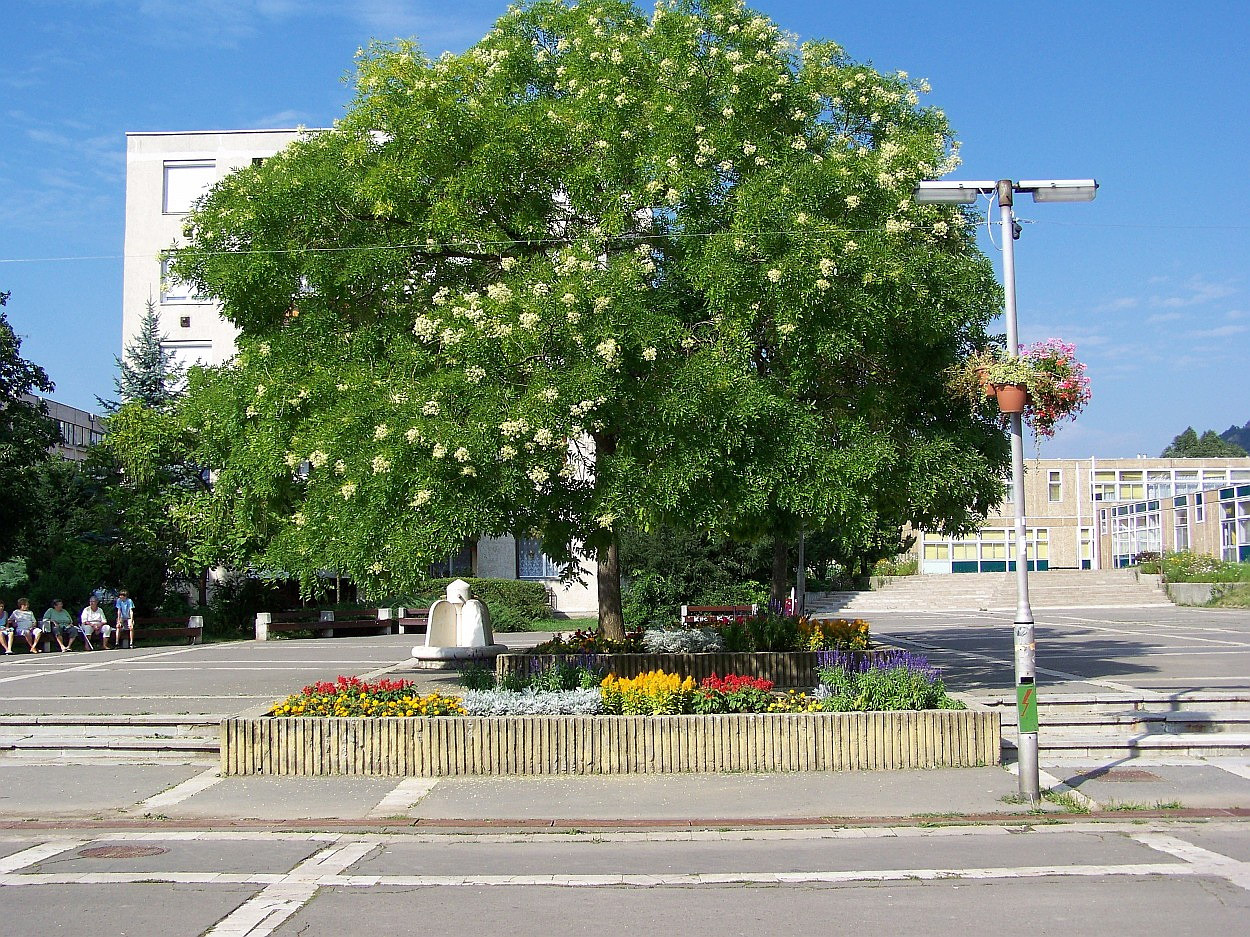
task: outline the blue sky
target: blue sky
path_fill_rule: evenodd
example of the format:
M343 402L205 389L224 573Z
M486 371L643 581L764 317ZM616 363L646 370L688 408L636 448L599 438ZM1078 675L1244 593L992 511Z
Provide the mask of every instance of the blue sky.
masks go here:
M1221 0L1187 4L1154 0L1013 4L995 0L861 0L857 3L760 0L753 5L802 38L834 38L855 58L932 81L928 103L944 108L964 145L960 178L1098 178L1103 188L1092 204L1017 205L1025 230L1017 249L1020 326L1024 340L1058 336L1075 342L1094 382L1094 400L1078 424L1065 424L1043 455L1108 457L1157 452L1186 425L1221 430L1250 420L1250 123L1246 119L1250 8ZM356 49L372 37L416 36L427 51L461 50L482 35L506 4L498 0L29 0L7 0L0 21L0 289L13 291L8 313L29 357L44 366L59 386L55 398L85 408L113 390L114 358L120 351L125 132L326 125L341 113L350 93L342 81ZM12 263L16 258L99 258Z

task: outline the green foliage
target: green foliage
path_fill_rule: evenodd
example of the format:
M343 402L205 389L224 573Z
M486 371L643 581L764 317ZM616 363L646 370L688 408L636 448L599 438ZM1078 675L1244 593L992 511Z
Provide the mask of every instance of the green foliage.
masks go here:
M530 649L525 653L534 654L593 654L638 653L645 652L644 635L643 631L628 631L623 639L616 639L605 635L602 630L592 631L580 629L569 634L557 633L549 640Z
M193 372L172 424L150 414L127 431L128 469L142 477L167 440L216 473L211 489L179 491L168 510L202 562L287 570L309 591L326 568L352 577L368 595L418 589L431 562L474 535L539 530L545 553L562 562L579 546L609 565L620 529L674 525L754 536L836 527L849 542L907 521L932 530L965 527L997 501L1007 445L987 414L969 414L945 385L942 373L985 341L1001 294L962 209L912 202L914 182L952 169L955 144L941 111L919 105L924 84L858 63L831 41L795 46L771 20L726 0L681 0L650 15L622 0L580 4L540 0L507 11L484 39L463 53L430 59L413 42L371 46L358 56L355 101L333 131L309 135L263 163L229 175L188 218L189 244L174 254L174 274L217 299L240 332L238 356L226 367ZM600 619L617 634L622 621L610 582Z
M726 652L770 652L795 650L801 646L799 619L771 611L764 611L757 615L736 619L719 626Z
M459 673L459 683L465 690L492 690L496 688L496 677L494 669L478 664L472 664L462 669Z
M1234 585L1225 589L1209 603L1211 607L1234 608L1250 608L1250 585Z
M554 620L554 613L548 602L546 590L542 583L527 581L479 578L465 578L470 585L475 596L486 604L490 612L493 629L498 632L536 630L536 625ZM447 585L459 577L428 580L410 598L394 604L417 608L428 608L436 600L445 598Z
M557 661L543 667L525 672L512 671L497 681L494 671L483 668L468 668L461 673L461 683L466 689L477 690L499 689L514 692L530 689L541 692L554 692L597 687L605 675L603 671L562 661Z
M1182 551L1163 555L1163 570L1166 580L1173 582L1237 582L1250 581L1250 563L1241 563L1221 560L1205 554Z
M1250 452L1250 421L1247 421L1243 426L1239 427L1232 425L1226 430L1220 434L1220 438L1226 442L1239 447L1247 452Z
M817 697L821 699L821 708L827 711L871 711L957 709L967 708L962 702L949 696L941 677L921 669L904 666L885 668L874 667L861 671L854 671L837 667L821 668L819 672L821 686L828 689Z
M768 598L769 559L764 544L744 544L706 533L689 533L669 528L662 528L649 533L636 530L623 531L621 539L621 564L624 576L623 603L625 620L631 628L643 629L675 625L680 605L738 605L764 603Z
M1236 427L1232 428L1222 436L1217 434L1210 428L1199 437L1193 427L1189 427L1175 438L1161 453L1161 458L1224 458L1247 457L1247 451L1234 440L1225 438L1231 432L1235 433Z
M117 401L107 401L97 398L108 413L115 413L123 404L132 403L151 409L164 409L177 398L185 377L185 369L162 343L167 336L161 331L159 316L155 302L149 298L140 321L138 332L126 347L123 357L116 358L119 374L115 381Z
M289 595L285 594L278 582L253 576L235 574L215 583L207 608L198 608L196 613L204 615L206 637L221 639L240 639L255 636L255 617L258 612L274 612L286 610L290 605Z
M878 560L873 569L873 574L877 576L892 577L917 575L919 568L919 560L914 554L904 556L896 556Z
M36 468L25 493L30 513L40 521L26 539L24 571L29 575L25 583L0 584L0 596L11 602L20 591L42 610L53 596L64 598L67 607L85 605L90 594L98 590L105 594L127 587L143 614L149 614L163 602L171 588L164 556L126 536L108 471L97 459L98 449L93 449L86 461L76 463L56 458Z
M53 392L54 386L44 369L21 357L21 341L12 328L3 309L11 294L0 291L0 520L0 561L26 553L27 538L36 532L40 518L31 494L37 483L37 469L50 458L49 449L60 439L56 424L47 414L43 403L27 400L26 396Z

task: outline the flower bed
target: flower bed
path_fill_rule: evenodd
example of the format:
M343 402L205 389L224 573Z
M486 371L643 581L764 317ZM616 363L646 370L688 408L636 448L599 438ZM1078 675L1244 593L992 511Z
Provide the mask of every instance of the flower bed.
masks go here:
M654 716L518 716L390 719L368 718L229 718L222 722L221 771L223 775L490 776L878 770L992 765L1000 763L1001 714L987 710L918 712L828 712Z
M736 674L769 681L777 688L810 688L819 681L822 652L818 651L744 653L726 652L691 653L569 654L538 655L517 653L499 655L495 663L497 678L502 681L513 675L542 671L556 664L575 665L623 677L634 677L657 670L688 675L699 681L716 674ZM865 663L885 659L894 649L877 647L867 650L845 652Z
M700 771L796 771L870 769L997 764L1000 716L987 710L968 711L946 694L940 675L922 658L895 650L875 659L861 652L819 652L819 685L810 693L775 694L771 681L740 674L695 678L657 671L633 677L607 676L564 662L512 680L513 690L485 686L482 673L466 679L479 687L457 696L418 693L410 682L382 679L371 684L351 677L311 685L275 705L267 718L223 720L221 771L226 774L332 774L450 776L454 775L648 773Z
M430 717L466 714L459 697L434 693L423 695L415 691L412 681L394 681L383 678L371 684L354 677L339 676L336 682L318 682L304 687L301 693L292 695L272 708L271 715L282 717L372 717L387 718Z

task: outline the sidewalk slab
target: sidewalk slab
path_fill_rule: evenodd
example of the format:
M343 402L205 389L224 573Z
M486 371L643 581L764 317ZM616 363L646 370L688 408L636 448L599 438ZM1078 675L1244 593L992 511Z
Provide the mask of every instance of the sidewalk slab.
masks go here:
M1159 804L1177 804L1189 808L1227 808L1250 807L1250 778L1239 777L1212 764L1174 765L1139 765L1131 759L1100 763L1065 762L1062 767L1054 766L1045 769L1072 788L1093 799L1103 809L1138 806L1152 808Z
M204 770L203 766L170 764L133 765L117 764L26 764L4 761L0 766L0 816L27 819L47 819L55 817L92 816L110 813L132 805L184 781Z
M1003 802L1017 790L1017 779L999 767L881 772L623 776L610 778L589 776L526 778L443 778L408 814L423 819L636 820L715 818L902 816L954 813L1024 812L1028 808Z
M162 812L172 818L194 818L199 817L274 820L360 819L368 817L371 811L403 778L330 777L321 778L229 777L183 801L165 808Z

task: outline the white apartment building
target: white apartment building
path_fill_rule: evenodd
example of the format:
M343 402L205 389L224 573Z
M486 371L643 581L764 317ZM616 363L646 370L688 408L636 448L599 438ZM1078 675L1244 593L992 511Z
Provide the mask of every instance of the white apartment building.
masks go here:
M211 185L231 172L269 157L302 134L297 130L127 133L126 196L123 286L123 348L136 333L148 299L157 303L165 346L182 364L220 364L233 354L236 329L220 315L216 303L195 295L186 285L167 275L159 254L181 242L185 215L194 203Z
M122 352L138 331L141 317L149 298L157 304L165 347L181 363L216 365L228 360L234 353L237 329L220 315L220 308L213 300L199 296L163 269L160 253L181 242L185 216L197 198L232 171L261 162L301 136L324 130L273 129L253 130L127 133ZM563 584L559 580L561 569L542 553L540 543L532 538L501 537L473 539L457 557L449 557L441 572L484 577L529 580L543 583L557 612L573 617L597 614L596 565L590 561L581 562L582 583Z

